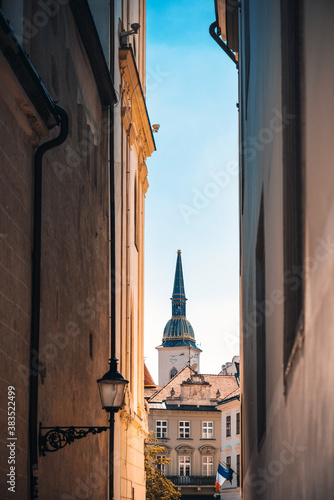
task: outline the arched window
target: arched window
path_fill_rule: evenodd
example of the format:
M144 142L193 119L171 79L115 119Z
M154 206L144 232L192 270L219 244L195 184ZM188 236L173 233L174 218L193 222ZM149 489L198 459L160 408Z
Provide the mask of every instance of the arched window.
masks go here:
M177 370L174 366L170 372L170 379L171 379L177 374Z
M135 177L134 184L134 241L137 251L139 251L139 241L140 227L139 210L139 206L138 185L138 181L137 177Z

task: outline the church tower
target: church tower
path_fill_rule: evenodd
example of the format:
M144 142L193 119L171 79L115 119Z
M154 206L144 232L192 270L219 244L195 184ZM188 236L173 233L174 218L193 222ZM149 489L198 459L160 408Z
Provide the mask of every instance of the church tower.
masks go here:
M173 292L172 299L172 317L166 324L163 335L162 344L156 348L159 353L159 385L163 386L181 370L187 364L197 371L199 371L199 361L201 349L196 346L194 332L192 327L186 316L186 301L181 256L181 250L178 251Z

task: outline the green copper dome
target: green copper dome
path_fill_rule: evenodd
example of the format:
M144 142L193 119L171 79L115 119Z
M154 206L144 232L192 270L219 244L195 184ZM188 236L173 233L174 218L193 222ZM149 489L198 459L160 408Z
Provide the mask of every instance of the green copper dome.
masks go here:
M193 329L189 321L183 316L178 316L176 317L172 317L167 323L164 330L163 339L163 345L171 345L171 341L173 341L173 345L188 345L189 342L195 346L195 338ZM184 343L185 339L188 342Z
M175 346L192 345L196 348L194 331L190 323L186 317L186 300L181 257L181 251L178 250L174 284L172 300L172 318L167 323L164 330L162 342L162 346Z

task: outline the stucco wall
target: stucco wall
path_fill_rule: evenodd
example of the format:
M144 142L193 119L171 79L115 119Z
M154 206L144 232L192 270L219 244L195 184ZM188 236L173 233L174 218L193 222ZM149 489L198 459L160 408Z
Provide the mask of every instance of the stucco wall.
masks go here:
M0 233L1 291L0 295L1 313L0 355L1 379L0 443L2 448L0 462L1 478L0 482L1 494L4 499L11 498L15 495L19 498L24 498L28 490L28 471L26 466L28 458L28 416L29 396L26 375L29 371L30 322L31 312L31 268L32 222L31 212L32 204L32 159L33 147L2 99L0 99L1 132L0 151L1 172L0 189L1 208ZM9 471L7 440L7 402L8 386L15 386L16 432L17 441L16 450L16 494L9 492L6 475Z
M304 36L303 142L305 163L305 265L305 294L304 345L299 349L285 388L283 368L283 324L284 300L276 301L271 298L270 313L266 313L266 361L267 429L263 445L258 449L256 439L256 377L262 374L256 373L254 328L245 326L254 310L255 286L255 269L254 260L262 180L264 187L264 205L266 264L266 299L275 290L282 290L283 267L282 226L282 131L273 132L271 141L264 145L263 130L277 125L281 108L280 41L280 2L252 2L250 9L251 56L248 98L246 102L246 74L241 76L241 94L243 141L256 140L260 147L253 146L253 153L245 163L244 192L242 223L242 288L243 322L241 358L244 475L243 498L296 498L300 499L329 498L333 495L332 446L325 436L333 434L331 384L334 346L331 331L333 320L333 225L332 204L334 192L331 162L333 154L333 142L330 138L333 130L334 108L331 89L334 76L332 67L327 63L334 46L333 32L330 20L334 14L333 5L324 1L314 3L306 0L301 12ZM308 472L315 469L319 471L316 477ZM276 116L276 123L270 120Z
M102 410L96 382L108 369L109 347L108 306L109 300L108 281L108 130L106 126L107 111L102 108L94 77L70 8L66 6L31 40L30 55L33 63L39 69L44 82L54 98L67 110L69 117L69 136L63 146L46 154L43 163L42 273L40 359L45 365L39 384L39 420L43 426L63 426L108 425L107 414ZM108 432L95 436L90 435L55 453L49 454L39 459L39 489L41 498L58 499L68 496L76 498L85 493L88 498L97 497L106 498L108 489ZM46 53L43 47L50 47L50 52Z
M115 87L119 99L113 110L102 106L97 82L69 3L59 1L50 12L38 3L24 2L25 19L35 23L24 45L38 73L53 99L66 109L69 117L69 136L63 145L45 154L43 165L41 316L38 420L45 426L108 426L108 416L101 408L96 380L106 372L110 355L109 322L116 321L116 354L119 359L119 370L129 381L124 407L115 420L114 498L143 500L145 496L144 443L147 427L147 416L144 408L143 299L144 200L147 187L145 156L138 144L139 131L142 142L144 134L137 126L138 137L124 126L124 104L119 97L126 91L118 55L120 29L127 30L134 21L142 25L136 41L136 60L145 93L145 0L115 3L114 47ZM8 384L17 385L17 430L20 441L17 454L19 475L17 486L22 498L28 497L27 475L29 466L27 451L28 387L27 382L30 334L30 281L33 148L0 100L2 122L1 151L5 173L1 186L4 202L1 228L2 262L8 272L2 286L5 335L1 338L3 362L7 373ZM57 452L39 458L39 498L108 498L109 432L94 436L90 435ZM113 115L115 187L116 247L110 249L109 234L109 147L110 135L109 120ZM108 10L101 14L101 2L91 0L91 4L108 65L109 58L106 32L109 28ZM116 285L116 318L109 318L110 288ZM109 251L115 252L116 274L109 276ZM140 117L150 135L151 153L154 145L145 107L145 116ZM137 93L131 93L130 105L138 98ZM59 132L56 128L47 138L56 137ZM18 364L22 367L23 377L17 371ZM7 413L1 412L3 424ZM131 108L131 120L136 118Z

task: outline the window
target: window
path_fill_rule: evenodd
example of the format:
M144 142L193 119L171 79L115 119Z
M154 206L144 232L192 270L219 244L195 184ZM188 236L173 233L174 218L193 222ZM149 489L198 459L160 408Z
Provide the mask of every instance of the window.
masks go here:
M229 470L231 467L231 456L227 456L226 459L226 464Z
M171 379L178 373L176 368L174 367L173 367L170 373L170 379Z
M190 422L188 421L180 421L179 424L179 438L190 438Z
M230 437L231 435L231 416L229 415L227 416L226 417L226 437Z
M167 474L167 464L159 463L157 465L157 470L158 470L162 473ZM157 455L156 457L158 461L168 458L165 455Z
M203 422L202 425L202 438L205 439L213 439L213 422Z
M179 476L190 476L191 474L191 457L189 456L179 456Z
M167 438L167 421L157 421L156 424L156 437L159 438Z
M134 185L134 241L137 252L139 249L139 235L140 231L139 222L139 206L138 187L138 183L137 178L135 178Z
M237 485L239 488L240 482L240 454L238 454L237 457Z
M256 251L256 303L257 307L256 326L256 352L257 374L257 428L258 446L264 438L266 427L266 324L265 305L266 301L265 280L265 235L264 220L263 193L262 195L259 218Z
M89 351L90 359L93 359L93 335L91 332L89 335Z
M304 198L303 123L305 119L303 115L303 99L304 95L303 86L303 15L302 2L298 0L281 0L281 12L282 42L281 49L282 81L282 111L284 127L282 128L283 152L283 226L284 270L284 331L283 358L285 374L289 373L296 339L302 328L304 303L304 274L303 270L305 265L304 248Z
M239 435L240 433L240 415L239 411L236 415L236 435Z
M202 461L202 475L205 476L213 476L213 456L203 456Z

